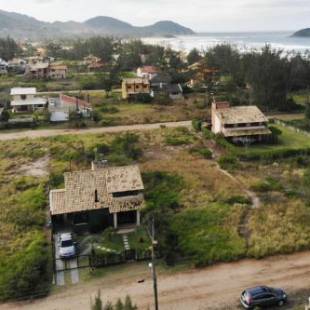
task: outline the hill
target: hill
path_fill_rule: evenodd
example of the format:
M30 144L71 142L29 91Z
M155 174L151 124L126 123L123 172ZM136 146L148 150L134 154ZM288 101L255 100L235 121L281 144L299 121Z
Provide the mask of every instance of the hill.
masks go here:
M309 37L310 39L310 28L305 28L307 29L303 29L298 31L293 34L293 37Z
M161 21L149 26L141 27L137 27L123 21L111 17L103 16L98 16L90 19L84 22L77 22L73 21L65 22L59 22L57 21L52 23L44 22L22 14L7 12L0 9L0 37L10 36L16 39L24 39L37 40L69 37L76 36L81 37L97 35L110 35L124 37L138 37L158 35L184 35L195 34L192 30L176 23L172 21Z

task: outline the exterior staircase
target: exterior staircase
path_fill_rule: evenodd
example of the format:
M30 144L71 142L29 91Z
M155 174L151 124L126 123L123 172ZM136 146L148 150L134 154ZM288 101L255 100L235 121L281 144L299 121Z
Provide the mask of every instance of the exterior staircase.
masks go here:
M130 244L129 246L128 236L127 234L123 234L122 237L125 250L128 251L130 250Z

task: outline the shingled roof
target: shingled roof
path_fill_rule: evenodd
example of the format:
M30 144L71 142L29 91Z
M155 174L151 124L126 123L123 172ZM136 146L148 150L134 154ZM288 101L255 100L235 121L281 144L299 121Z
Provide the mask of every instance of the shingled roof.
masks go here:
M257 123L261 123L268 122L268 121L267 117L263 114L257 106L239 106L235 107L232 107L220 109L216 110L216 113L221 120L222 120L223 124L238 124Z
M140 171L137 165L120 167L107 167L84 171L65 173L65 189L59 190L52 190L50 193L50 210L52 215L63 214L87 211L109 208L110 213L121 212L140 209L144 206L144 199L142 194L138 195L133 195L129 192L142 191L144 188ZM116 193L125 193L129 193L119 198L112 196Z

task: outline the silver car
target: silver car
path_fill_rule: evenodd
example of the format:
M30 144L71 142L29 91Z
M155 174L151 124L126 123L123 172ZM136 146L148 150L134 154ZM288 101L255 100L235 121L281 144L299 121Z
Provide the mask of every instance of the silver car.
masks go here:
M72 234L70 233L63 233L60 235L60 239L59 241L60 245L59 250L59 254L60 258L71 258L75 256L76 256L76 246L75 242L73 242Z

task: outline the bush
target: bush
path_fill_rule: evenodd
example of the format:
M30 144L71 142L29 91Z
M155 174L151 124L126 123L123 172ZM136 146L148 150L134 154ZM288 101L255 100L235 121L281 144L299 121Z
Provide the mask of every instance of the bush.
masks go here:
M231 197L224 202L227 204L233 205L236 204L249 204L251 203L251 199L249 197L241 196L233 196Z
M103 105L98 109L102 112L105 113L114 114L119 112L120 111L117 107L111 106Z
M231 170L236 169L238 166L238 159L234 156L221 156L219 160L219 164L222 169Z
M197 154L201 156L206 159L211 159L213 158L213 154L208 148L204 147L195 147L190 150L190 153L195 154Z
M28 299L31 297L41 297L47 295L50 289L51 277L51 264L50 259L51 255L48 244L46 243L44 234L39 232L31 231L19 241L23 248L14 250L10 256L0 257L1 264L0 265L0 300L17 299L17 298Z
M187 127L179 127L172 131L167 134L165 138L165 142L167 145L176 146L184 145L188 145L193 143L193 136Z
M141 93L142 94L138 94L136 97L136 99L138 102L145 103L151 103L153 99L149 94L145 94Z
M194 209L188 209L176 215L172 223L172 228L177 237L179 247L183 255L192 258L197 266L202 266L219 261L228 261L235 260L245 255L246 251L245 241L239 235L233 223L228 225L232 207L227 205L214 204L207 207L208 208Z
M200 132L202 129L202 120L201 120L196 119L192 120L192 125L194 129L198 132Z
M283 189L283 188L279 181L275 179L268 177L270 178L267 178L263 181L259 181L259 182L251 186L251 189L258 192L278 191L284 190Z
M175 235L171 229L171 224L174 216L180 208L180 192L185 186L184 181L182 177L164 172L152 172L143 174L143 178L145 186L145 191L146 207L144 211L144 219L146 219L154 217L157 234L156 238L157 238L159 246L158 250L162 256L172 264L173 264L177 253L177 244Z

